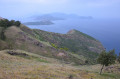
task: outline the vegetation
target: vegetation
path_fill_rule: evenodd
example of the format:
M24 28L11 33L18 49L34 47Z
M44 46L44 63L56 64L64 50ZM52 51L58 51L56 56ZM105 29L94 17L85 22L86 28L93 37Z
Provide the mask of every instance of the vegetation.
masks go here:
M2 27L7 28L11 26L15 26L19 27L21 23L19 22L21 21L17 21L13 20L9 21L8 19L2 19L4 20L0 20L0 27Z
M120 64L120 52L117 60Z
M0 36L1 40L5 40L5 38L6 38L4 34L6 29L11 26L15 26L19 27L21 23L19 22L21 21L17 21L13 20L9 21L8 19L1 19L0 22L0 26L2 30L1 29L1 33Z
M52 43L51 42L51 46L57 49L58 49L58 46Z
M28 52L23 51L19 50L11 50L13 51L20 54L15 55L11 55L7 53L10 50L3 50L5 51L0 51L0 79L73 79L71 78L76 79L119 79L120 77L119 72L117 73L109 73L105 72L104 74L100 75L98 74L100 66L101 65L92 65L78 66L73 66L65 64L62 66L61 62L55 59L41 56L39 55ZM22 54L21 53L29 55L27 56L17 56L20 55ZM117 69L116 66L117 65L112 66ZM49 63L45 62L48 61L49 61ZM117 66L120 67L120 64Z
M86 34L80 32L76 30L71 30L74 32L72 33L63 34L48 32L36 29L33 30L34 34L38 37L36 38L39 38L39 40L44 41L46 41L50 43L52 47L57 48L55 49L65 50L70 52L74 52L74 54L80 55L84 56L86 60L90 60L87 62L90 64L92 64L96 62L95 60L99 54L97 54L104 50L103 45L102 47L101 43L98 43L100 42L96 40L92 37Z
M98 60L97 58L98 64L99 62L102 66L100 73L101 76L102 71L104 66L108 66L115 63L116 58L115 51L116 50L112 50L108 52L104 51L99 55Z
M58 49L63 50L68 51L69 49L65 47L61 48Z
M57 49L68 51L69 49L65 47L59 47L56 45L52 43L51 42L51 46Z

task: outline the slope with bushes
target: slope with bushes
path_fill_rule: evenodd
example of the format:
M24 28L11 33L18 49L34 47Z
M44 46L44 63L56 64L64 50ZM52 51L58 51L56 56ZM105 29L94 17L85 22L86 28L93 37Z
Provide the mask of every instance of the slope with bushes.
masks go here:
M63 48L67 48L67 49L70 53L71 51L73 55L74 54L81 56L84 56L85 59L89 61L89 60L94 62L94 59L99 55L97 54L104 50L104 48L100 42L94 38L88 35L83 33L76 30L72 30L67 33L68 34L63 34L48 32L36 29L35 29L33 30L36 35L37 35L39 40L49 42L52 46L53 44L55 48L55 46L59 49Z
M63 61L67 63L67 62L71 63L73 62L75 64L84 64L84 61L77 58L71 55L70 52L63 50L56 49L49 44L49 42L47 42L41 41L35 38L37 36L31 31L33 30L21 25L20 28L15 26L12 26L6 29L5 31L5 35L6 39L4 40L0 40L0 46L1 44L0 48L1 50L10 49L19 49L34 53L38 54L39 55L45 56L47 57L56 58ZM23 30L26 30L30 33L27 33L22 30L23 28L27 28Z
M58 59L66 63L81 64L93 64L97 61L95 61L99 53L104 49L100 42L95 39L92 37L80 32L76 30L72 30L70 31L66 34L61 34L49 32L44 31L35 29L31 29L21 24L19 24L19 27L13 24L9 26L4 30L4 34L5 38L4 40L0 38L0 50L9 49L17 49L24 50L28 52L36 53L36 54L44 56ZM0 26L0 35L2 34L1 29L2 29ZM5 18L5 21L9 22ZM13 22L16 23L18 21L15 21ZM13 21L10 21L11 24Z

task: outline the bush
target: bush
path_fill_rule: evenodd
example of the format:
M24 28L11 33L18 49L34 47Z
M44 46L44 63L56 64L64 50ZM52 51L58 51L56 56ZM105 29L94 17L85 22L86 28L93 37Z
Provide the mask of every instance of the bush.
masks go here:
M102 66L100 73L101 74L104 66L108 66L115 63L116 57L115 51L113 50L109 51L110 52L103 51L99 56L97 60L99 64L100 63Z
M15 26L19 27L21 23L19 22L21 21L17 21L13 20L9 21L8 19L2 19L4 20L0 20L0 27L2 27L1 34L0 33L0 38L3 40L5 40L5 36L4 33L7 28L14 25Z
M117 60L120 64L120 52Z
M8 19L2 19L4 20L0 20L0 27L8 28L9 27L14 25L18 27L19 27L21 23L22 22L13 20L9 21Z

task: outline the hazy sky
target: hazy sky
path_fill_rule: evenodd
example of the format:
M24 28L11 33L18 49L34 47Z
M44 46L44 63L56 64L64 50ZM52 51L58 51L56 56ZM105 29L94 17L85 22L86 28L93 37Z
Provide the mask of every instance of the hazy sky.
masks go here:
M120 18L120 0L0 0L0 16L7 18L15 17L20 18L25 16L36 15L45 13L49 13L58 12L70 14L77 14L83 16L92 16L96 18Z

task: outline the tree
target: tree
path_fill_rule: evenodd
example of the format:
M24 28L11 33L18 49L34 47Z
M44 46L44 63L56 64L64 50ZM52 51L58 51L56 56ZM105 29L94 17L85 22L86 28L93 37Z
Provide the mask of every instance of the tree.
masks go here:
M10 25L10 23L8 19L3 19L5 20L0 20L0 27L2 27L1 30L1 35L0 36L2 40L5 40L5 34L4 36L5 29L9 27Z
M104 51L100 54L97 60L99 64L100 63L102 66L101 71L100 72L100 76L102 72L102 71L104 67L104 66L108 66L115 63L116 57L115 50L112 50L108 52Z
M14 25L15 26L20 26L21 22L20 21L10 20L12 21L8 21L10 22L10 26Z
M5 28L2 28L0 36L1 38L1 40L5 40L6 38L4 34L5 32Z
M8 19L2 19L4 20L0 20L0 27L2 27L1 33L0 36L2 40L5 40L5 35L4 34L6 29L11 26L14 25L19 27L21 23L19 22L21 21L17 21L13 20L9 21Z
M120 64L120 52L117 60Z
M6 28L10 25L9 20L5 19L4 20L0 20L0 27L2 27Z
M20 24L20 21L16 21L15 24L16 26L20 26L21 22Z
M10 23L11 27L13 25L15 25L15 20L11 20Z

